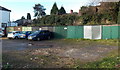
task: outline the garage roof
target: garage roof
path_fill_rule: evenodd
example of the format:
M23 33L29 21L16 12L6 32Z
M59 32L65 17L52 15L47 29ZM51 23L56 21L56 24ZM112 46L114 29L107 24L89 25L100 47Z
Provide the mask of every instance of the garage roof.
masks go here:
M10 12L12 11L8 9L1 6L0 5L0 10L8 11Z

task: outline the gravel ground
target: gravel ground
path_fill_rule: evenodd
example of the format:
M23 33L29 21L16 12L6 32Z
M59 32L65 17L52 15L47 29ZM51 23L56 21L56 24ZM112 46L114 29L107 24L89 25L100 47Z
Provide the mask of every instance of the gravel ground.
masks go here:
M36 41L30 41L22 39L18 40L13 40L3 39L2 42L3 59L3 65L9 63L14 67L41 67L39 66L44 67L62 67L66 66L69 67L69 65L74 65L76 58L78 61L78 59L82 62L89 62L96 61L102 58L106 57L106 55L112 51L117 50L118 48L117 46L113 46L105 45L99 43L91 42L87 42L83 41L75 43L66 42L62 40L52 40ZM28 66L27 64L28 62Z

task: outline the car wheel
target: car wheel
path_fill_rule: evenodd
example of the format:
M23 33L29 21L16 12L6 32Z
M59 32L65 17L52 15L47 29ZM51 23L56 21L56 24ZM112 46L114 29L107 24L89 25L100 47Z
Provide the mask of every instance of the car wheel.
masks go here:
M18 39L17 35L15 38L16 39Z
M37 41L40 41L42 39L38 38L37 37Z
M11 40L13 38L7 38Z

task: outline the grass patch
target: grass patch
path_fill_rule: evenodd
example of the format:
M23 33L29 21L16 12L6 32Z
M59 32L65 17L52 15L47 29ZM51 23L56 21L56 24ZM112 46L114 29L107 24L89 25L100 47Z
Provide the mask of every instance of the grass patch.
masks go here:
M81 64L81 62L79 61L77 61L77 65L76 65L73 67L79 70L81 68L108 68L112 69L115 68L119 68L120 66L120 56L118 56L118 52L117 51L113 51L111 52L104 58L98 61L85 63Z
M73 67L77 69L84 68L120 68L117 66L120 66L120 62L119 64L120 60L120 56L116 56L112 57L108 57L103 59L104 60L94 62L90 62L82 65L83 64L80 64Z
M64 43L72 43L72 44L76 44L77 43L83 42L83 45L84 43L97 43L97 44L112 45L112 46L118 46L119 43L119 40L118 39L108 39L108 40L105 40L105 39L99 39L99 40L92 39L92 40L91 39L60 39L60 40L57 39L53 41L60 42L60 41ZM56 41L57 40L57 41Z
M83 67L86 68L117 68L118 63L119 65L120 60L120 56L115 56L113 57L109 57L105 58L101 61L90 63L84 65Z

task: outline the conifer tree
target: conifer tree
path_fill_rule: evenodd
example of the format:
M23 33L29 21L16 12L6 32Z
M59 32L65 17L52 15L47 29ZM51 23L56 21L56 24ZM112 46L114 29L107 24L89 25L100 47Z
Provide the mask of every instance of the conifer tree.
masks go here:
M67 14L66 13L66 12L63 6L62 6L59 11L59 15Z
M54 15L58 15L58 8L56 2L53 4L52 10L51 8L51 13L49 14Z

